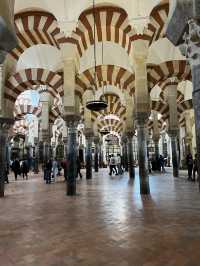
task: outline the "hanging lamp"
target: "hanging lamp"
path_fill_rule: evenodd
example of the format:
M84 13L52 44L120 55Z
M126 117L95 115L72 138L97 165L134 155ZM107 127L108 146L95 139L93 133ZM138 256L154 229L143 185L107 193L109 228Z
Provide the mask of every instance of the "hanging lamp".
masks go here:
M86 104L86 108L92 111L98 111L96 112L103 110L108 106L107 102L103 99L104 97L104 83L103 86L103 97L102 99L89 101ZM95 65L94 74L94 87L96 90L97 86L97 68L96 51L96 23L95 4L95 0L93 0L93 10L94 26L93 30L94 34L94 61ZM102 66L103 64L103 39L102 41Z

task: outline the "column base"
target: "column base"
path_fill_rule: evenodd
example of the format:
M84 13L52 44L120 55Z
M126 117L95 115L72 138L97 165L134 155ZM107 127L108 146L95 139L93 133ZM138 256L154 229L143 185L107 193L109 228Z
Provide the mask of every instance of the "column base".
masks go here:
M149 195L150 193L150 188L149 183L143 182L140 181L140 194L143 195Z
M67 191L66 195L69 196L76 196L76 184L68 184L67 182Z

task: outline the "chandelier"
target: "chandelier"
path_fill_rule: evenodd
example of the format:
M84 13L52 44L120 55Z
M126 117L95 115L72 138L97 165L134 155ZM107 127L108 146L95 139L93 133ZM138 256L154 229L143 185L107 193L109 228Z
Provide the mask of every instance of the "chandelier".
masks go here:
M104 99L105 99L104 90L104 82L103 85L103 93L102 97L98 100L95 99L86 103L86 108L92 111L100 111L106 108L107 108L108 104L107 103ZM96 49L96 21L95 0L93 0L93 11L94 25L93 29L94 35L93 33L94 39L94 66L95 64L94 71L94 77L93 82L94 86L94 90L97 90L97 66ZM102 42L102 66L103 64L103 59L104 55L103 50L103 39ZM95 96L95 91L94 94Z

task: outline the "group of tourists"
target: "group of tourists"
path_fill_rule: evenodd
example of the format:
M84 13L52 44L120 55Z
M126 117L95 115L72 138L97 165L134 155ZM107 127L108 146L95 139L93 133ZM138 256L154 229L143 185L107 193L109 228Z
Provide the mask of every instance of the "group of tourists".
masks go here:
M6 169L5 182L9 183L8 175L9 173L10 168L13 171L15 179L17 182L18 176L22 176L23 178L24 180L24 178L28 179L29 168L28 161L26 159L20 160L17 158L14 159L14 160L10 162L10 166L9 164L7 164Z
M167 162L163 155L158 155L160 156L155 158L149 159L148 163L149 161L149 172L151 173L153 171L158 171L162 173L163 173L167 172L165 171L165 167Z
M123 170L122 165L121 155L119 154L116 155L118 156L114 156L114 154L110 155L109 156L108 163L110 171L109 170L109 175L116 174L114 175L119 175L123 174Z
M44 172L44 179L46 182L46 184L49 184L55 181L56 177L61 175L61 171L63 168L64 174L64 178L66 182L67 180L69 165L68 160L66 159L59 161L55 158L52 160L50 159L45 163L43 168ZM81 162L79 158L80 157L77 157L76 164L77 173L76 178L78 178L78 175L82 180L81 166Z
M195 181L196 179L196 175L198 170L197 163L197 154L195 154L194 160L192 155L193 154L189 153L186 158L186 162L188 171L188 180L191 181Z

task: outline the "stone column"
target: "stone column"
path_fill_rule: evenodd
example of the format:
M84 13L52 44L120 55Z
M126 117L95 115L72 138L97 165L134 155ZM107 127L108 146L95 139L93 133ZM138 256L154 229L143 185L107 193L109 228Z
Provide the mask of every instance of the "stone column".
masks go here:
M103 168L103 154L102 145L103 143L101 139L99 142L99 167L102 168Z
M134 133L132 132L128 132L126 133L127 137L128 153L128 161L129 175L130 179L136 178L135 177L135 168L134 164L133 151L133 144L132 142Z
M140 186L140 193L143 194L150 194L149 178L148 173L148 167L147 148L147 141L146 130L147 132L146 126L146 122L148 118L148 115L140 114L137 118L137 128L138 148L138 160L139 166Z
M193 103L195 115L196 139L198 169L199 189L200 187L200 28L199 23L196 19L199 15L199 1L181 1L177 2L172 14L170 22L167 29L167 36L175 45L179 45L185 41L186 45L181 48L182 52L189 60L191 67L192 72L193 90ZM183 36L184 33L187 28L187 22L189 25L189 30L187 34L186 32L183 39ZM187 10L187 12L184 11Z
M140 178L140 194L150 194L149 180L148 171L147 144L146 129L146 124L149 117L151 108L150 107L150 97L148 89L147 74L147 70L148 48L148 42L142 40L138 40L133 43L133 58L135 70L135 106L136 104L135 112L137 127L138 149L139 174Z
M35 152L34 168L34 173L37 174L39 173L39 146L38 148L39 142L37 136L35 139L34 137Z
M93 135L93 131L91 130L85 130L86 146L86 179L92 179L92 147Z
M190 153L191 152L192 154L192 140L193 136L192 131L192 119L190 115L191 110L188 110L184 112L185 122L186 123L185 128L185 134L186 132L185 139L185 147L186 155Z
M178 130L176 131L177 130L172 131L172 130L168 132L169 135L171 139L172 158L173 171L173 175L174 177L178 177L179 175L179 168L178 151L178 145L177 141L178 135Z
M153 111L152 113L153 119L153 139L155 147L155 158L158 159L160 154L159 151L159 146L160 132L158 118L158 113L157 111Z
M80 116L77 114L72 114L64 117L64 119L68 128L68 136L67 141L68 139L67 148L67 159L68 163L67 176L67 196L72 196L76 195L76 187L77 167L77 127L80 120Z
M128 153L127 144L128 140L127 142L127 138L124 134L122 137L122 154L123 166L126 172L128 172Z
M0 117L0 197L4 197L4 192L5 188L4 186L6 174L7 166L7 164L6 147L8 136L8 131L11 126L14 122L12 119Z
M46 164L47 162L50 158L50 143L49 132L46 130L42 130L42 134L43 146L43 155L44 163Z
M178 125L178 121L177 102L177 81L173 79L171 79L171 81L172 85L169 85L167 89L167 97L169 108L169 126L168 133L171 138L172 159L173 171L173 175L174 177L178 177L179 175L179 168L178 149L178 135L179 137L178 131L179 133ZM174 86L173 84L174 82Z
M94 166L95 172L98 172L99 170L99 138L97 137L94 138L95 149L94 162Z

